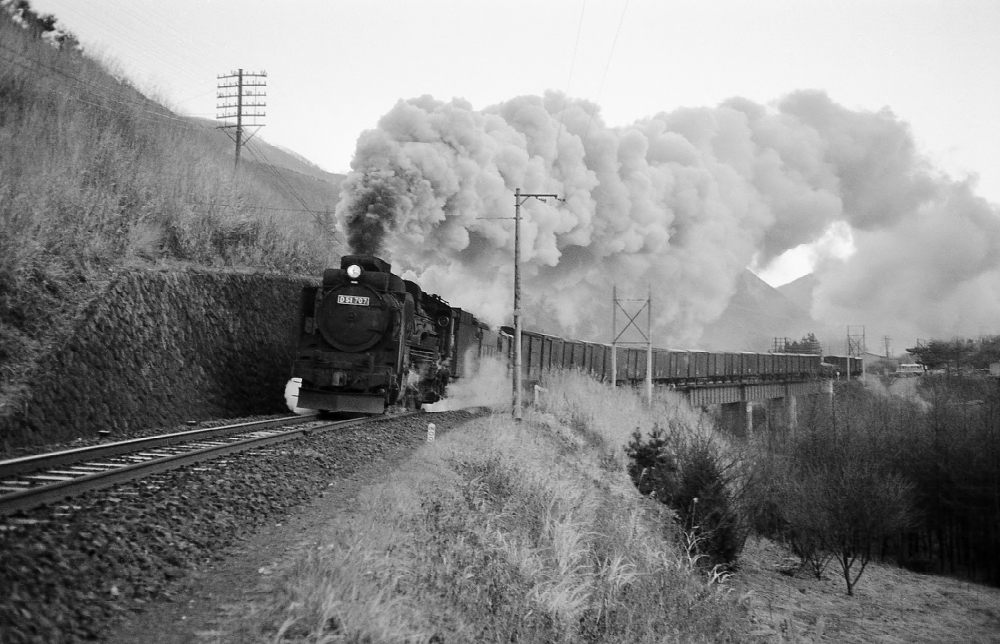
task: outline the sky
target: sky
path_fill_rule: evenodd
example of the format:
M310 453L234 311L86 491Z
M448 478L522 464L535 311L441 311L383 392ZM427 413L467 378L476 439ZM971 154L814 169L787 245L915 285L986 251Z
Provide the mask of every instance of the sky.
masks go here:
M424 267L422 282L452 293L463 270L491 277L465 305L475 311L508 299L509 279L488 264L503 261L512 244L508 230L469 213L509 212L510 177L528 177L543 164L548 179L579 195L559 209L529 203L526 257L537 294L573 288L574 299L536 303L574 331L574 307L609 289L610 277L631 274L672 286L660 322L687 343L724 308L745 266L776 287L812 270L819 280L811 313L835 325L868 323L873 336L891 333L902 347L920 338L995 332L1000 306L1000 72L1000 2L985 0L512 0L363 0L31 0L35 10L53 13L91 53L103 57L146 91L184 115L215 118L217 77L239 70L268 73L264 140L297 152L330 172L415 170L436 187L433 195L411 190L396 214L410 248L393 259ZM466 141L467 158L435 142L415 151L412 137ZM355 181L341 216L373 188ZM640 170L621 161L640 148L649 152ZM555 116L578 143L552 136Z
M486 2L463 0L355 1L289 0L31 0L36 10L52 13L91 51L113 60L138 86L154 93L182 113L215 119L217 77L237 69L268 73L264 140L296 151L330 172L347 173L359 133L372 127L399 100L429 94L442 101L461 96L479 109L522 95L554 90L598 103L605 123L615 127L680 107L710 107L736 95L765 105L799 89L820 89L850 109L878 110L886 106L910 126L921 150L939 168L957 177L978 175L980 195L1000 203L1000 66L1000 3L990 0L716 0L561 0ZM779 264L760 274L775 286L806 271L807 248L801 248L787 267Z

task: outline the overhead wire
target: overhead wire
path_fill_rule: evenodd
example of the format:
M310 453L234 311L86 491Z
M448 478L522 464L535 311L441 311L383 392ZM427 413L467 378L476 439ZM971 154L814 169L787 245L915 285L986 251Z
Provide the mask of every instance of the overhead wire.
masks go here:
M575 63L578 51L580 36L582 29L586 6L586 0L582 4L574 46L573 54L571 60L569 75L567 80L566 89L563 99L563 107L560 114L559 123L559 128L556 139L557 144L563 128L563 121L568 102L569 93L572 81L573 74L575 67Z
M180 102L184 103L216 92L215 82L218 70L209 73L204 67L206 61L225 59L228 54L223 42L216 38L196 37L194 30L173 25L170 4L154 3L138 7L130 0L109 0L116 19L112 24L107 22L106 11L98 12L89 5L69 5L61 11L57 23L58 27L75 35L77 31L97 30L99 24L101 33L107 33L130 53L124 60L119 60L114 52L106 52L102 43L87 39L81 40L81 45L91 58L97 59L116 76L126 75L145 93L158 94L156 78L147 75L149 69L156 69L155 64L167 60L170 66L168 76L171 83L181 82L186 86L199 86L206 90ZM193 111L182 110L182 105L170 100L163 100L172 111L189 116L215 117L202 107ZM161 39L150 37L151 33L164 34L169 45L161 44ZM180 49L171 45L181 43Z
M197 205L202 205L218 207L237 208L242 208L246 207L246 204L236 204L216 202L208 202L193 200L185 200L186 203ZM308 212L311 214L315 214L313 210L301 208L289 208L254 205L253 208L261 210L276 211L299 212Z
M95 83L82 78L65 70L49 65L42 61L12 49L0 43L0 49L15 55L27 63L15 59L0 53L0 58L29 71L51 75L58 75L76 82L82 91L89 92L99 95L102 99L122 105L127 105L162 119L172 120L190 126L194 126L186 118L173 115L167 110L154 101L144 97L138 98L128 95L123 90ZM157 111L146 109L153 106L160 107L163 111ZM64 94L72 98L77 98L70 95Z
M52 89L53 93L107 112L128 116L137 120L187 130L199 130L212 129L183 119L173 117L157 112L140 108L134 103L130 102L118 101L112 98L98 94L102 100L127 106L128 112L88 100L80 96L63 91ZM29 71L36 72L41 71L17 61L6 57L0 52L0 59L21 67ZM86 91L97 94L97 92L83 88ZM151 114L153 118L139 113Z
M164 13L169 10L169 4L159 3L144 4L141 11L136 9L135 2L129 1L112 0L113 14L120 17L114 24L121 29L116 29L115 38L128 44L145 56L171 61L172 76L179 74L186 77L189 81L204 82L204 73L190 62L192 58L207 58L195 55L177 56L178 49L167 49L155 40L141 38L142 30L168 33L171 42L183 42L186 46L180 51L189 52L200 50L205 51L207 45L212 46L216 42L211 39L192 39L189 34L178 31ZM124 27L130 22L142 29L128 29Z
M595 114L597 109L598 105L617 44L623 22L628 8L629 0L626 0L622 12L616 31L615 35L602 78L595 101L594 107L591 112L587 127L584 134L583 140L586 141L587 136Z
M318 213L311 209L305 201L288 180L267 158L263 151L258 148L255 143L248 141L247 148L255 159L262 159L280 186L283 186L287 191L286 196L290 196L301 204L304 210L310 213L319 221L320 219Z

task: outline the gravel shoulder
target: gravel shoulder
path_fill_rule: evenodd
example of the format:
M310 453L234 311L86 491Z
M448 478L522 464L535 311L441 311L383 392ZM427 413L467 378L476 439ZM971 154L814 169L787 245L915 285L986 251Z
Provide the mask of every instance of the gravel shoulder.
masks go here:
M393 470L413 453L413 444L404 444L386 450L384 457L360 467L349 476L333 478L326 491L313 501L303 505L293 514L276 523L271 523L240 543L219 563L191 572L173 588L170 599L158 601L118 625L107 637L108 644L177 644L213 642L226 622L246 613L256 599L265 597L273 591L274 571L295 561L304 551L322 544L322 535L337 523L351 520L351 509L361 489L385 482Z

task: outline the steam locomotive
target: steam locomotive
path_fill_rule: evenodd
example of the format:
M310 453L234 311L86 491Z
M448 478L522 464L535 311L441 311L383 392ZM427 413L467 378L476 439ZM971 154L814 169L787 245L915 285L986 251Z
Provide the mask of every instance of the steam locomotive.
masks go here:
M513 363L513 329L505 327L495 331L466 311L451 306L437 295L425 293L418 285L391 273L391 265L378 257L364 255L344 255L339 269L326 269L321 286L305 286L301 294L296 353L291 377L301 379L297 407L316 410L381 414L390 409L415 409L443 398L449 383L473 373L484 356L498 356ZM861 359L807 354L686 351L653 348L649 371L655 383L678 385L710 385L714 383L801 380L831 376L834 369L840 377L861 375ZM537 381L546 370L578 369L606 382L613 377L621 384L640 383L647 377L647 350L570 340L526 330L522 334L522 374L527 382ZM617 350L615 373L612 377L611 350Z
M291 377L301 379L297 407L340 412L382 413L389 409L412 409L441 399L450 381L464 376L481 356L495 354L499 345L497 333L462 309L453 307L437 295L425 293L419 286L392 273L390 264L379 258L366 255L342 256L341 268L324 270L322 286L306 286L301 293L297 348Z

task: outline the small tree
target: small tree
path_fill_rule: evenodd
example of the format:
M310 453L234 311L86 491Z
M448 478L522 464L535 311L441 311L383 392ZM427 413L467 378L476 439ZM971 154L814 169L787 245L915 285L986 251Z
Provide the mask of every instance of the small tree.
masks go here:
M630 459L629 474L641 493L652 496L675 511L682 528L699 555L707 557L711 564L734 565L741 553L749 528L740 506L740 493L744 488L736 479L737 459L726 459L718 447L709 440L695 438L684 440L667 436L656 426L646 441L637 430L627 448Z
M970 358L976 351L975 343L970 339L955 338L951 340L932 340L928 343L907 349L908 353L915 356L918 362L927 368L932 369L942 366L949 366L954 365L956 369L960 369L963 364L968 364Z
M808 469L796 476L785 476L779 480L778 502L779 512L784 522L783 535L795 553L816 578L820 579L833 554L829 551L823 537L828 519L822 511L824 503L823 492L817 470Z
M677 474L677 465L675 457L669 448L667 439L659 425L655 425L648 438L645 442L639 429L635 430L627 447L627 453L630 458L628 470L630 476L640 493L645 495L675 487L673 481Z
M801 341L797 342L785 342L783 352L813 354L820 355L822 351L821 345L813 333L809 333L802 337Z
M818 578L830 559L836 559L844 576L848 595L853 595L855 586L885 537L896 533L909 525L912 503L912 486L896 474L882 473L872 460L842 453L846 458L835 458L828 464L804 467L789 476L783 488L783 510L793 548Z
M826 520L824 539L827 548L837 559L845 579L848 595L852 595L856 584L884 538L907 527L910 522L912 486L897 475L880 473L873 463L847 461L829 469L821 479L826 498L823 510Z

